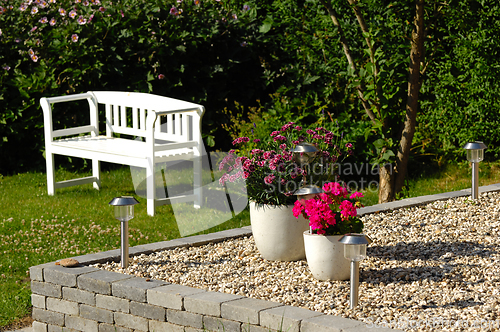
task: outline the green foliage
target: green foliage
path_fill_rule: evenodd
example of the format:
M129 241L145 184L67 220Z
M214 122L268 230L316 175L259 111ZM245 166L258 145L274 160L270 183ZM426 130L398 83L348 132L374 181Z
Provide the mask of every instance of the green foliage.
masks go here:
M42 113L38 103L40 97L78 93L90 90L114 90L152 92L203 104L209 109L203 121L205 132L213 132L217 111L229 101L238 100L247 104L258 99L260 89L256 87L255 81L259 79L259 62L252 52L258 25L255 20L257 14L255 4L239 0L219 2L210 0L177 2L173 0L166 1L126 0L112 1L106 0L48 1L35 1L28 5L20 0L14 0L2 7L0 17L0 67L0 147L2 161L0 172L35 168L43 163L43 124ZM61 118L54 120L63 127L72 122L81 124L82 118L69 117L63 111Z
M498 79L500 75L500 66L498 62L500 51L497 35L500 28L500 4L493 1L453 1L445 8L445 14L437 32L440 38L437 44L437 59L431 65L426 83L422 89L426 96L422 105L422 113L419 119L419 130L422 134L422 139L428 139L432 142L426 152L443 153L446 159L460 161L465 160L465 153L462 147L469 141L484 141L488 147L485 157L495 161L500 155L500 120L498 115L500 107L500 85Z

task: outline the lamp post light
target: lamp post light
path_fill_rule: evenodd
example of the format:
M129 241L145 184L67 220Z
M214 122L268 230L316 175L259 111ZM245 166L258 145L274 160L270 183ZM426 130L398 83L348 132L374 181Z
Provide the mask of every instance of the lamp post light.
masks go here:
M367 257L366 251L367 245L373 241L367 236L362 234L350 233L342 236L339 240L339 242L344 244L344 254L345 258L351 260L350 267L350 310L357 306L359 294L358 295L359 287L359 262Z
M464 148L467 152L467 160L472 163L472 186L471 191L472 199L478 199L478 186L479 170L478 163L484 159L484 150L488 147L484 143L479 141L471 142L465 144Z
M109 204L110 205L115 206L114 210L116 219L120 220L121 224L121 268L128 268L129 254L128 229L128 221L134 217L134 205L139 203L134 197L130 196L123 196L119 197L114 197Z

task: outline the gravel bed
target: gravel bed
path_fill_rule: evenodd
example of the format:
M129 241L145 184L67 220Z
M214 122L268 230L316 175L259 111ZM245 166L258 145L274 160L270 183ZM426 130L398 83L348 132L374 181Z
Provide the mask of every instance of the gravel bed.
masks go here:
M349 310L349 281L319 281L313 278L305 261L289 262L271 262L261 258L251 236L197 247L180 248L134 257L128 269L122 269L118 263L95 264L99 268L214 291L223 292L272 301L366 322L368 327L389 327L409 331L488 331L500 330L500 193L486 193L474 202L469 196L434 202L430 204L363 216L365 231L374 241L368 248L368 258L360 263L359 305L354 310Z

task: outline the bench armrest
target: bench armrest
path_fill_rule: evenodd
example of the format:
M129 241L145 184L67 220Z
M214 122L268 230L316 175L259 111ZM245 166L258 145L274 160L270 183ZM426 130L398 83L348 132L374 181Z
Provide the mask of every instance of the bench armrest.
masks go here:
M92 136L98 136L98 117L97 104L94 95L90 93L83 93L81 94L76 94L63 96L49 97L42 97L40 100L40 104L42 108L44 117L44 129L46 142L51 142L56 137L86 133L90 132ZM90 125L57 130L53 130L52 108L52 104L82 100L86 100L88 99L90 115Z

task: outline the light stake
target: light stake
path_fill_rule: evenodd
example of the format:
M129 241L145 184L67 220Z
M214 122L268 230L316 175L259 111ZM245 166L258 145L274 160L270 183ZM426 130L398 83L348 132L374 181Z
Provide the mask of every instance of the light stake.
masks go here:
M128 229L128 221L134 217L134 205L139 203L134 197L130 196L123 196L119 197L114 197L109 204L110 205L115 206L115 218L121 221L121 268L128 268L129 254Z
M344 254L345 258L351 260L350 269L350 310L356 307L358 303L359 293L359 262L367 257L366 251L367 245L373 241L367 236L362 234L353 233L349 233L342 236L339 240L339 242L344 244Z
M484 159L484 151L487 147L483 142L479 141L474 141L476 142L471 142L467 143L464 147L467 151L467 159L472 165L472 182L471 195L474 200L478 198L478 186L479 170L478 163Z

